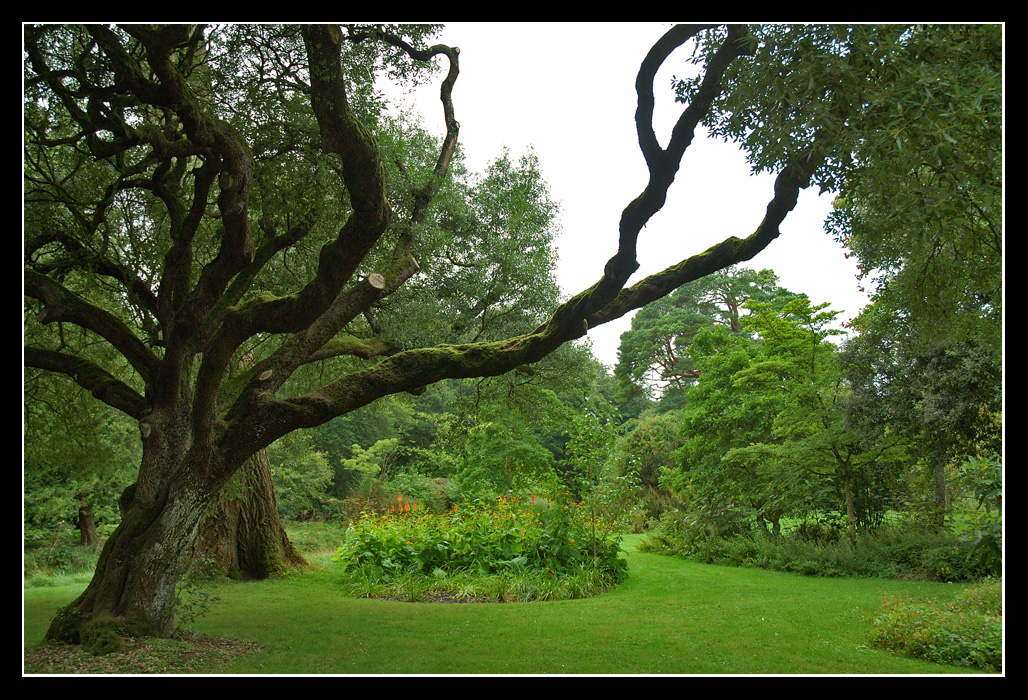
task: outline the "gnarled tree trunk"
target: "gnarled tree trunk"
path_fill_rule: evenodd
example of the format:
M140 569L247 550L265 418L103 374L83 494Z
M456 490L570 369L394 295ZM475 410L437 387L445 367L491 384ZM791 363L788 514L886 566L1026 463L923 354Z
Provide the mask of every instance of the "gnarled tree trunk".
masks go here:
M143 455L137 481L125 490L119 500L123 520L104 545L92 580L81 595L58 613L46 635L48 641L90 644L89 636L113 633L122 636L170 636L174 631L174 605L176 584L201 520L230 473L210 444L197 441L187 402L174 402L153 412L140 421Z
M174 609L175 589L184 555L188 551L198 523L208 504L202 490L190 484L178 488L164 488L155 500L147 503L132 499L120 526L114 531L102 550L93 579L78 598L58 613L46 635L47 641L90 644L86 636L106 628L121 636L170 636L174 631Z
M213 512L201 522L197 537L192 547L192 559L202 558L207 560L219 570L235 578L262 579L290 568L306 566L307 562L290 541L280 522L267 449L262 449L246 461L219 499Z

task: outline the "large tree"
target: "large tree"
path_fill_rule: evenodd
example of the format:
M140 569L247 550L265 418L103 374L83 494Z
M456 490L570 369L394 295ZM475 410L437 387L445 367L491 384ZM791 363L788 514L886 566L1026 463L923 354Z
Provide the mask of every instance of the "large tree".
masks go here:
M424 42L432 28L367 26L213 27L190 25L46 25L25 27L26 198L24 290L32 322L46 327L24 351L25 364L62 375L138 421L143 451L136 483L125 495L123 521L108 540L88 588L53 620L48 639L78 642L107 624L137 634L171 634L178 563L190 546L199 520L224 485L252 455L293 430L312 427L397 392L416 392L441 379L499 375L539 360L595 327L659 299L684 284L753 257L773 241L801 191L839 149L829 129L805 139L777 139L775 190L764 217L744 238L733 237L629 287L640 232L662 206L698 123L735 83L724 80L731 65L749 71L761 41L748 27L675 26L658 38L639 66L636 129L649 180L620 216L618 247L594 285L561 304L545 321L503 339L421 347L380 336L375 312L419 273L418 252L435 231L432 204L445 186L459 136L451 94L459 69L458 49ZM383 131L373 83L377 74L407 80L440 56L449 67L439 89L447 130L427 168L404 162L420 145L401 133ZM707 36L701 72L665 145L659 143L653 127L655 73L674 50L700 34ZM866 72L852 85L831 84L833 111L858 111L866 81L879 78ZM769 133L794 130L788 120L754 120L748 128ZM78 327L88 342L73 347L61 341L66 327ZM811 69L801 60L778 70L806 81Z
M778 489L784 491L803 479L797 477L802 474L813 483L810 491L815 493L826 480L832 481L838 493L838 510L845 514L850 544L855 546L858 519L867 521L866 513L858 513L858 488L880 461L890 463L883 457L900 443L894 436L886 437L883 432L860 431L848 423L842 409L851 393L838 358L836 346L827 339L843 332L829 328L838 313L827 310L828 304L812 306L806 296L799 296L778 309L759 303L745 325L759 338L759 349L751 364L732 378L732 385L747 395L748 402L760 404L777 403L779 408L766 439L735 448L723 455L722 461L737 468L758 469L767 464L783 478ZM811 511L818 506L810 494L793 495L793 500L806 503Z
M930 512L933 525L944 527L948 506L946 469L952 465L971 457L987 456L1002 450L1002 408L1003 400L1002 359L987 340L966 338L919 351L919 338L884 339L877 333L880 327L874 326L849 342L845 349L847 382L853 391L847 402L848 423L856 430L869 435L886 430L906 440L913 460L924 469L933 485Z
M732 267L679 287L675 292L646 306L633 317L631 329L621 335L618 353L618 362L614 373L623 396L627 400L641 393L650 396L665 396L672 391L682 392L696 380L699 374L689 355L689 347L695 335L701 328L713 325L722 325L737 333L741 331L740 319L744 304L751 299L761 301L786 292L777 286L777 277L772 270L757 271L746 268Z
M973 337L999 353L1002 340L1002 183L1002 46L1000 25L921 26L911 32L904 51L928 59L897 69L897 81L876 86L866 97L877 106L884 129L860 144L862 167L848 172L828 225L835 236L852 250L867 284L874 291L874 303L855 324L863 331L900 340L913 354Z

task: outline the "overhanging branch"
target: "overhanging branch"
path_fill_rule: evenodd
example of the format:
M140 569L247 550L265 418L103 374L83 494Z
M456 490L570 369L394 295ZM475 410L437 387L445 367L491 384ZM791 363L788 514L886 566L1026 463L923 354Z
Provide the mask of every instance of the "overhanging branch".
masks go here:
M768 205L765 216L754 233L744 239L732 237L718 243L703 252L651 276L620 292L615 299L586 317L590 328L609 322L669 294L679 287L730 266L752 259L780 235L780 226L797 202L800 190L809 186L811 176L820 164L821 160L802 158L782 171L776 178L774 197Z
M261 444L298 428L315 426L385 396L446 379L496 376L542 359L562 344L583 336L589 328L605 323L670 292L681 285L752 257L779 235L779 225L796 204L799 190L807 186L818 160L810 157L787 167L779 175L764 220L754 233L743 240L733 237L625 291L624 285L638 266L635 256L637 238L642 228L663 205L695 127L719 94L725 69L734 58L747 52L744 27L731 27L728 36L708 66L701 88L679 119L667 150L661 150L650 136L652 124L640 129L641 146L651 173L645 190L625 208L620 224L621 234L617 253L608 261L601 281L560 306L549 320L532 332L502 341L416 349L397 353L370 367L347 375L315 391L285 399L275 399L274 371L265 374L271 382L267 390L252 385L245 402L238 402L226 417L228 427L221 442L226 450L252 451L255 439ZM672 30L661 47L650 54L640 71L640 83L646 83L673 49L701 30L695 27ZM641 93L639 115L641 125L652 118L651 97Z
M24 294L43 302L44 307L37 320L43 324L58 321L69 322L91 331L103 338L124 356L145 382L149 380L158 360L141 340L135 336L127 326L109 312L91 304L53 280L32 270L26 270L24 274Z
M94 397L112 407L121 411L138 420L144 416L147 409L147 402L140 394L91 361L70 354L30 347L25 347L24 352L24 365L68 376L80 386L90 392Z

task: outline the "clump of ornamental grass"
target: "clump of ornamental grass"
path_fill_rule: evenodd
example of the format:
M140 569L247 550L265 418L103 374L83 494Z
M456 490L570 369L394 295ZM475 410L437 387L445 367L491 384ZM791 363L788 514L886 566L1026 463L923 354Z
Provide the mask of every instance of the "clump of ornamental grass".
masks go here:
M351 526L332 560L341 566L343 587L353 596L384 597L410 601L501 602L563 599L592 596L615 586L627 577L627 564L620 556L620 535L601 536L588 511L565 495L552 499L502 497L494 502L455 506L444 514L431 513L399 498L391 514L363 517Z

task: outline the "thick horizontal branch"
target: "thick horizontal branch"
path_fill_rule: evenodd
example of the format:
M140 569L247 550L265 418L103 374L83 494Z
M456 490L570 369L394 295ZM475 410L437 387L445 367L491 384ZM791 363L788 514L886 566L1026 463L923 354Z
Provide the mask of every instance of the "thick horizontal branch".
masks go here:
M127 385L93 362L70 354L30 347L25 347L24 352L24 362L26 366L66 375L102 402L138 420L144 416L148 406L144 397Z
M65 257L44 262L28 261L29 265L42 275L53 270L86 269L110 278L120 283L133 300L137 301L141 307L152 314L157 314L157 297L147 284L135 276L123 266L89 249L73 236L63 231L58 230L49 232L26 242L28 255L33 253L49 243L59 243L69 255Z
M587 319L590 328L606 323L667 295L679 287L730 266L752 259L780 235L780 227L789 212L793 210L798 200L799 191L809 186L811 176L821 161L804 159L788 167L777 176L775 184L775 195L768 205L765 216L756 230L745 239L730 237L702 252L645 279L627 289L622 290L613 301L589 315Z
M450 378L495 376L541 359L562 344L586 334L590 318L599 323L607 306L613 302L639 264L635 258L637 236L647 221L661 208L679 166L686 138L679 136L679 150L649 160L651 177L643 193L626 207L622 217L619 250L608 263L600 282L559 307L551 319L533 332L503 341L418 349L398 353L368 369L354 372L312 393L288 399L274 399L274 393L287 375L275 376L283 366L272 367L266 388L252 384L226 417L230 427L224 440L248 446L243 449L256 449L253 440L264 443L297 428L314 426L385 396ZM328 105L314 106L324 132L346 116L345 93L341 86L334 86L334 72L338 72L338 30L307 28L304 35L311 57L312 87L317 86L319 72L330 79L322 99L338 106L331 114L322 114ZM746 50L734 29L709 67L708 89L701 92L687 110L686 125L699 121L718 93L724 69L733 58ZM677 47L701 28L676 29L661 49L648 57L640 71L641 81L652 80L650 73ZM297 345L312 341L309 328L287 343ZM307 356L321 346L311 344ZM640 111L646 119L647 107L643 103ZM281 352L282 359L288 357L284 346ZM297 364L298 352L291 363Z
M774 196L761 223L753 234L744 239L732 237L622 292L612 301L583 319L572 313L586 308L576 298L565 303L548 322L531 333L502 341L419 349L399 353L370 368L346 376L315 392L290 399L276 400L270 392L254 394L260 400L250 406L266 428L274 431L319 425L334 416L360 407L382 396L433 383L442 379L495 376L542 359L559 345L584 335L588 329L606 323L669 293L682 285L753 257L780 235L780 225L796 204L800 190L808 186L819 161L805 158L782 171L776 179ZM588 297L593 290L587 290L578 297Z
M308 358L307 364L332 358L346 356L367 359L388 356L396 353L398 349L390 343L376 338L363 339L355 338L337 338L328 342Z
M24 274L24 294L43 302L44 307L37 320L43 324L59 321L72 323L95 333L104 339L120 352L145 381L149 381L158 361L143 342L121 321L110 313L91 304L53 280L32 270L26 270Z
M542 359L568 340L585 335L583 326L577 329L550 327L546 333L536 332L501 341L416 349L397 353L366 369L351 373L314 392L286 399L275 399L271 392L257 392L244 411L227 416L228 427L221 440L222 446L236 458L245 459L247 450L256 449L297 428L317 426L335 417L366 405L386 395L415 390L447 378L468 378L496 376Z

